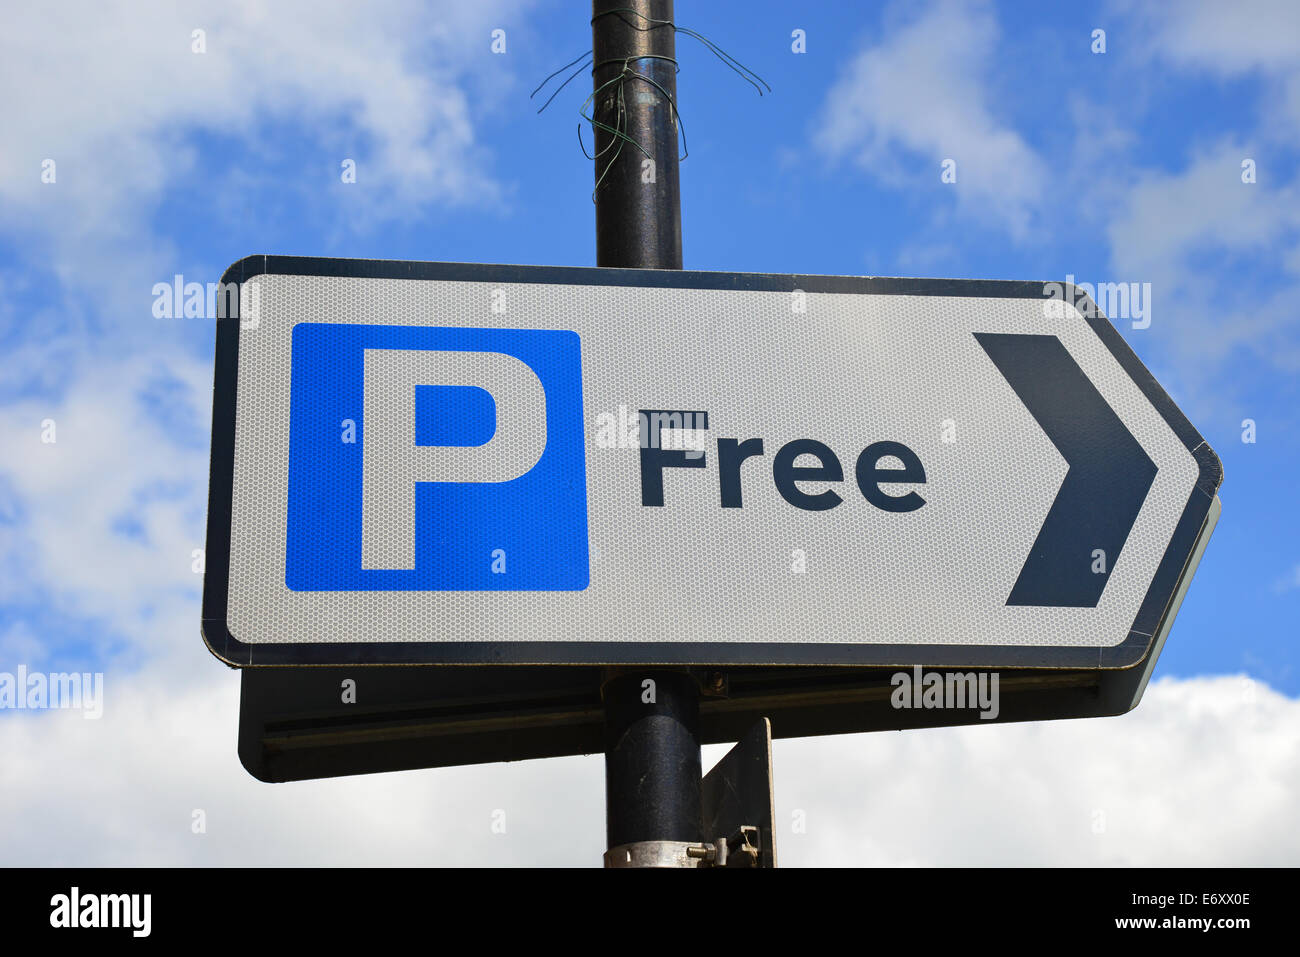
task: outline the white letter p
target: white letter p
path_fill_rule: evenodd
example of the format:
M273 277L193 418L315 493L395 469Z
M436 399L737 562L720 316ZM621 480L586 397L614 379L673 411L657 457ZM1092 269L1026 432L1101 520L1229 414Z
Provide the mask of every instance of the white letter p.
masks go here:
M547 440L545 392L535 372L517 357L495 352L365 349L364 362L363 481L361 567L366 570L415 569L416 482L505 483L528 473L540 460ZM425 385L477 387L489 393L495 403L496 427L490 438L481 445L441 446L416 445L416 387Z

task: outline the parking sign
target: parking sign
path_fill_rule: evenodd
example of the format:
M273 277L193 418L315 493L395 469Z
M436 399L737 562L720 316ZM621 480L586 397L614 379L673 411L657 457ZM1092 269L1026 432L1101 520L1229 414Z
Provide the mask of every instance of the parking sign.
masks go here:
M212 652L233 665L404 663L833 665L1124 668L1146 659L1167 628L1213 518L1219 460L1087 298L1049 299L1049 284L381 262L256 256L232 265L225 281L239 283L240 315L218 319L212 474L202 632Z

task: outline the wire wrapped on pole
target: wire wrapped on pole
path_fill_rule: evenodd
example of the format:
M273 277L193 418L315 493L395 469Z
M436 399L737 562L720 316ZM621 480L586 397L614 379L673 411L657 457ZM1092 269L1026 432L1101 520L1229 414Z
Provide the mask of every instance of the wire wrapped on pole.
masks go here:
M604 66L622 63L619 73L595 88L578 110L582 119L578 127L579 146L588 159L608 158L598 175L592 195L593 199L625 146L629 143L648 159L654 159L646 147L626 131L626 86L629 80L649 84L665 97L672 111L674 123L681 136L681 154L677 160L685 160L689 154L684 126L676 101L675 92L669 92L662 83L647 73L633 67L634 61L661 60L671 63L674 73L681 69L675 57L646 53L604 59L597 63L592 63L593 51L589 50L546 77L530 96L535 97L554 79L566 70L577 66L550 95L537 112L542 113L569 83L590 66L593 76ZM627 6L597 11L591 20L616 14L630 15L635 21L625 21L633 29L643 31L663 27L697 40L726 65L753 86L760 96L772 89L762 78L705 36L694 30L681 26L666 18L654 18ZM582 138L583 122L610 135L611 143L589 154ZM595 103L600 94L613 87L615 109L614 124L606 123L596 117Z

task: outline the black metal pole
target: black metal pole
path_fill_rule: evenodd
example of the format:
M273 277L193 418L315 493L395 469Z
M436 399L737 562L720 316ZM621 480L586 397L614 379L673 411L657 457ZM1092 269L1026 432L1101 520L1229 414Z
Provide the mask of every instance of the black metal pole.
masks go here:
M602 688L605 714L607 848L611 849L647 842L700 842L701 836L699 713L699 689L695 677L686 671L631 669L609 677ZM647 859L681 859L681 854L646 854Z
M674 40L672 0L593 0L593 115L598 123L622 132L632 143L597 126L595 136L597 265L604 267L682 269ZM605 718L607 844L610 849L653 842L695 843L701 841L699 711L699 687L693 675L681 669L627 669L608 673L602 690ZM622 854L620 862L682 860L686 856L651 849L644 855Z
M675 38L672 0L593 0L593 116L598 122L621 131L639 146L596 127L595 144L597 266L613 267L682 269L682 255L677 124L673 104L676 100Z

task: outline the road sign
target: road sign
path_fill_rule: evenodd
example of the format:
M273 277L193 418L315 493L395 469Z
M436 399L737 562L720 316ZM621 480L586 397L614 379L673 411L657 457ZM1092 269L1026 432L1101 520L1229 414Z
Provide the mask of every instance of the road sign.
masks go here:
M233 665L454 664L675 664L1110 669L1151 662L1212 525L1221 470L1214 454L1090 300L1059 284L413 263L254 256L234 264L223 281L239 284L239 315L219 318L203 635L214 654Z

